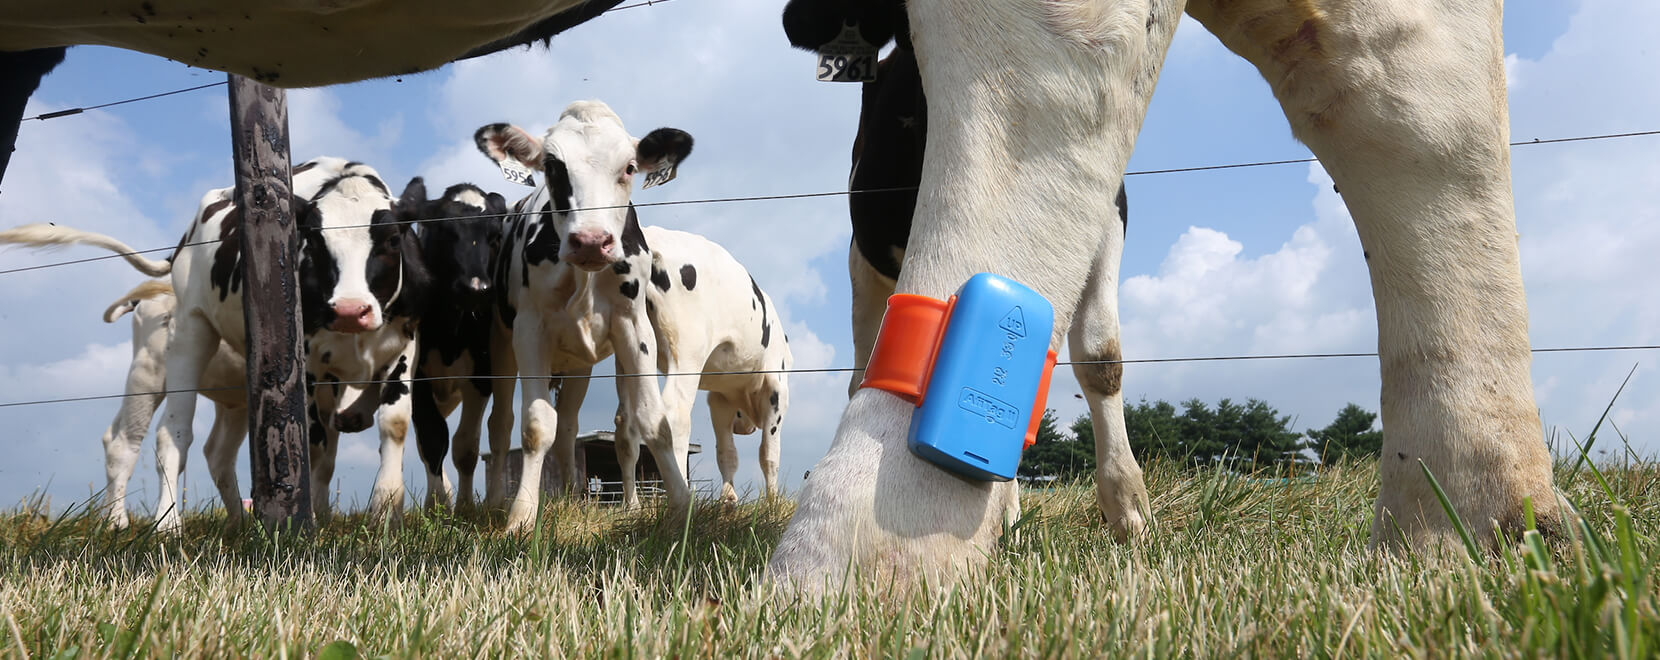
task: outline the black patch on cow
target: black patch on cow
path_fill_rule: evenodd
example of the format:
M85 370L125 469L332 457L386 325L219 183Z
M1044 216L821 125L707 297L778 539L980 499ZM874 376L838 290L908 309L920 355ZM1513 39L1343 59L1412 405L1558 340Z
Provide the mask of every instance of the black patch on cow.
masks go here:
M645 355L649 355L649 350L647 344L642 341L639 345L639 349L641 353Z
M206 224L216 214L232 203L230 199L221 199L208 205L201 215L201 223Z
M1115 202L1118 209L1122 229L1127 233L1127 221L1128 217L1127 198L1127 190L1121 180Z
M920 182L926 139L926 104L915 54L907 49L896 49L879 63L877 80L863 85L860 118L852 153L853 170L850 182L849 206L855 246L870 265L886 278L897 279L901 266L897 254L907 247ZM799 0L791 5L804 4Z
M561 214L571 210L574 193L567 166L564 162L555 156L548 154L544 160L544 171L547 178L547 187L553 204Z
M321 363L325 364L329 364L331 360L332 356L332 352L325 351L320 358Z
M317 166L317 162L313 160L314 161L307 161L295 167L291 171L291 178L299 175L312 169Z
M538 216L537 223L534 233L523 249L523 258L526 266L539 265L545 262L558 263L559 242L553 215L553 202L544 204ZM528 286L528 272L522 276L524 286Z
M648 298L646 301L646 306L648 315L655 314L656 312L654 303Z
M620 288L620 292L627 298L631 300L636 298L639 292L639 281L634 279L622 281Z
M910 50L910 30L904 2L893 0L869 0L850 2L828 2L824 0L793 0L785 6L782 18L785 34L793 47L811 51L838 37L845 23L852 23L858 26L860 37L878 49L897 38L902 49Z
M671 285L668 272L659 269L654 262L651 271L650 279L653 285L661 291L667 292Z
M631 264L626 260L619 260L613 264L612 269L615 274L624 275L631 273Z
M647 250L648 246L639 222L635 208L630 204L628 208L621 240L623 250L625 257L632 257Z
M697 280L697 273L695 267L691 264L685 264L680 269L681 281L686 290L690 291L695 288Z
M770 339L770 324L767 313L764 295L751 275L752 290L755 299L759 304L759 308L761 312L762 333L761 342L762 347L768 347Z
M769 430L769 435L776 435L778 429L776 425L772 426Z
M381 405L390 405L398 401L401 397L410 393L410 388L402 381L409 368L407 356L400 355L397 363L384 380L388 382L381 384Z
M225 215L220 224L220 242L216 248L210 270L210 283L219 293L219 298L222 303L230 293L239 291L244 271L242 264L240 235L242 218L240 208L234 208Z
M779 407L780 398L777 391L773 391L770 396L769 399L772 408L775 410Z
M309 443L321 447L326 447L328 439L328 432L321 423L314 398L308 405L307 411Z
M430 381L416 381L413 385L413 397L411 407L411 418L415 431L417 448L423 462L429 469L440 468L447 452L450 438L447 422L439 411ZM419 369L417 375L425 375Z

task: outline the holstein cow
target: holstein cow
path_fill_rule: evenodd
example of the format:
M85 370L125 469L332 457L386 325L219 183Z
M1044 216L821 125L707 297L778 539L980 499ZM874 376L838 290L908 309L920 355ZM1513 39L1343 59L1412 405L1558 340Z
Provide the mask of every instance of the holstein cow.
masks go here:
M615 352L618 373L643 375L618 378L620 447L634 449L643 438L662 470L671 514L684 515L690 505L690 491L684 472L684 453L677 457L664 415L649 347L658 344L640 290L650 272L653 257L630 201L635 174L667 176L692 150L692 137L680 129L658 128L639 140L630 136L615 113L600 101L573 102L539 141L517 125L490 124L474 133L478 149L493 160L543 173L545 181L529 196L517 202L497 272L499 339L493 351L497 374L516 373L520 375L523 472L508 518L509 530L533 526L539 503L541 467L551 444L567 481L575 468L574 453L577 413L593 365ZM512 423L505 402L511 395L512 381L497 380L491 423L492 454L506 456L508 437L496 427ZM504 479L503 460L487 466L490 490ZM548 395L556 382L560 390L556 409Z
M719 245L699 235L647 226L643 232L653 254L649 286L644 286L650 317L657 334L657 366L668 374L662 397L677 456L684 458L689 447L691 417L698 389L706 390L722 480L721 499L732 502L738 498L732 482L739 462L732 435L761 431L760 462L767 496L776 495L782 423L789 405L787 373L793 361L776 306L743 266ZM625 503L635 505L634 468L637 451L623 445L634 440L617 437Z
M125 501L129 481L137 463L141 446L166 391L165 364L169 327L177 302L169 282L151 279L135 287L107 309L103 319L111 324L131 311L133 360L130 364L120 409L102 439L107 480L104 516L114 527L125 528L129 522ZM225 451L226 443L239 447L241 437L247 433L247 396L245 392L245 359L222 342L200 379L201 394L214 403L214 421L204 452L208 457L209 471L226 504L229 523L239 520L242 513L234 468L235 451Z
M418 213L421 251L432 279L420 328L420 356L414 385L412 411L418 450L428 466L440 466L451 443L446 417L459 406L463 413L453 439L459 507L470 508L473 504L473 477L478 459L480 429L491 392L491 340L494 327L496 286L491 267L500 247L507 210L505 199L497 193L486 193L472 184L455 184L446 189L440 198L425 203ZM425 198L424 185L416 178L405 195ZM431 490L429 504L440 494Z
M312 462L313 494L316 510L325 514L338 432L366 430L379 407L381 419L382 463L371 504L376 517L392 514L402 506L402 447L409 423L409 387L415 360L415 316L428 279L405 210L415 204L396 205L372 167L324 157L294 167L296 188L313 187L319 191L310 201L295 199L301 241L300 286L308 353L308 378L315 378ZM246 354L241 295L240 210L231 200L232 188L207 192L177 251L166 260L148 260L112 238L52 225L27 225L0 233L0 241L36 245L89 244L119 252L140 271L155 276L171 273L177 303L166 349L165 371L168 391L163 421L157 432L157 464L161 480L157 525L163 531L176 531L181 523L177 482L191 441L196 391L221 341L236 354ZM208 456L210 466L232 462L242 438L236 437ZM226 471L231 483L219 485L227 507L241 513L233 469ZM440 467L429 466L429 487L448 491ZM397 381L384 386L367 381Z
M27 99L45 75L63 60L67 45L105 45L145 52L199 67L232 72L278 87L309 87L431 70L454 60L480 56L549 39L616 6L622 0L493 0L486 2L439 0L342 4L338 2L287 2L279 6L246 0L100 0L72 3L43 0L14 0L0 10L0 70L9 74L0 78L0 178L4 175Z
M1055 305L1055 346L1086 295L1124 169L1182 9L1257 67L1281 103L1295 135L1311 148L1340 187L1365 249L1377 307L1385 441L1372 535L1376 543L1432 544L1457 538L1419 464L1436 474L1456 512L1491 543L1494 531L1517 533L1527 499L1547 528L1561 520L1532 394L1527 324L1511 195L1499 4L1438 0L1281 2L1265 0L1046 1L909 0L905 3L930 115L918 203L897 291L944 298L976 271L996 271L1037 289ZM817 465L767 570L776 579L814 589L856 564L869 577L953 576L983 563L1000 529L1001 492L1011 485L965 481L920 460L904 449L912 405L882 391L862 390L852 396L829 452ZM795 0L785 14L855 15L867 37L891 6L890 0ZM789 30L795 45L812 48L834 37L841 26L808 20L808 31Z
M895 35L904 35L890 55L880 62L876 81L863 83L859 128L854 143L849 202L854 237L849 251L855 367L866 367L890 296L894 293L909 239L917 198L915 187L920 185L926 140L926 101L902 10ZM1096 480L1098 507L1115 536L1122 540L1143 530L1149 511L1142 472L1130 449L1123 413L1121 350L1117 305L1118 269L1127 226L1127 199L1121 182L1116 197L1117 224L1105 217L1096 254L1068 336L1072 368L1091 413L1097 455ZM851 396L864 376L855 371L849 390ZM1015 515L1019 509L1011 492L1008 515Z

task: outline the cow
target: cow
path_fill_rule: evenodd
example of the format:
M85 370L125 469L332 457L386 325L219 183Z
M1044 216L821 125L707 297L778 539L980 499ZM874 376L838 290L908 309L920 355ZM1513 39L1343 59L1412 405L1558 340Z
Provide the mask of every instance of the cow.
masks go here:
M915 55L908 38L899 39L893 51L879 62L876 80L863 83L859 124L853 148L848 198L853 231L849 252L855 368L864 369L875 344L888 297L895 292L911 230L926 143L926 102ZM1121 341L1117 309L1118 271L1128 218L1126 193L1121 180L1116 198L1117 227L1107 222L1068 336L1072 370L1090 410L1098 459L1096 470L1097 506L1116 539L1122 540L1141 533L1150 514L1142 471L1131 451L1123 415ZM1005 517L1018 517L1018 503L1012 492ZM856 370L848 388L851 397L864 376ZM902 12L894 35L909 35Z
M616 114L601 101L580 101L570 104L539 141L521 127L500 123L483 126L474 133L477 148L493 161L542 173L544 180L532 194L516 203L496 273L498 326L492 354L496 374L518 373L521 397L523 473L506 522L511 531L531 528L538 512L542 463L551 445L566 482L575 473L574 446L578 411L593 365L615 353L620 410L617 432L621 452L636 452L643 439L663 473L671 517L688 514L692 496L685 475L685 455L675 453L649 351L657 342L641 292L651 272L652 255L630 199L636 174L664 182L692 150L692 136L676 128L659 128L638 139L631 137ZM512 425L508 404L513 382L497 378L490 424L492 454L506 456L508 436L496 432L500 424ZM487 465L487 489L505 481L504 460ZM548 398L556 382L559 393L557 408Z
M613 9L622 0L515 0L483 2L424 1L343 5L335 2L290 3L277 7L264 2L200 0L179 2L121 1L78 3L23 0L7 4L0 17L0 70L9 74L0 78L0 179L4 174L27 100L43 77L63 60L68 45L106 45L149 53L193 66L229 72L279 87L310 87L427 71L448 63L541 42Z
M169 281L148 279L121 297L105 311L104 320L112 324L128 313L132 313L132 356L120 409L102 438L107 482L103 512L105 520L115 528L127 528L129 520L125 503L128 483L139 458L139 450L167 389L164 369L169 327L177 302ZM247 431L247 396L245 392L245 359L222 342L209 362L200 381L201 394L214 403L214 423L204 450L212 477L228 507L232 501L239 505L227 510L227 519L234 524L242 514L234 469L235 450L225 452L225 446L236 447Z
M338 433L366 430L380 414L382 462L370 505L375 518L391 517L402 507L402 448L409 424L409 392L415 364L415 328L427 281L410 215L419 204L394 200L376 172L365 164L321 157L292 168L296 189L317 189L311 200L294 198L300 241L299 274L308 380L314 380L311 460L314 508L321 516L328 513L327 485L332 476ZM206 192L177 250L165 260L149 260L113 238L53 225L25 225L0 233L0 241L38 246L82 243L116 251L140 271L152 276L170 275L177 302L168 337L164 367L168 388L162 424L157 431L157 465L161 479L157 526L163 532L176 532L182 523L177 488L184 457L190 445L196 395L210 361L222 342L234 353L245 356L245 335L241 287L241 214L228 187ZM227 470L230 482L218 484L234 523L241 510L233 471ZM241 445L241 436L219 446L229 455L209 455L209 465L228 465ZM428 466L429 488L448 491L441 466Z
M733 483L738 460L732 436L760 431L760 463L767 497L778 495L777 475L781 437L780 429L790 403L786 375L793 361L777 307L745 268L722 247L700 235L648 226L643 232L653 254L649 285L642 287L656 338L657 365L666 375L662 398L677 456L684 456L689 446L691 417L698 389L706 391L722 483L719 498L730 503L738 499ZM634 454L621 445L628 439L617 438L625 502L629 507L638 503L634 487Z
M1527 501L1546 529L1562 521L1532 394L1527 322L1511 194L1500 7L1492 2L1315 0L1293 3L1264 0L1046 1L908 0L903 6L927 99L928 133L916 210L896 291L943 298L975 272L994 271L1031 286L1054 303L1057 346L1087 293L1117 189L1182 10L1255 65L1284 109L1294 135L1310 147L1339 186L1361 239L1377 305L1384 441L1380 491L1371 520L1374 546L1455 543L1456 533L1422 470L1435 473L1459 517L1477 526L1486 542L1521 531ZM877 579L937 576L941 584L984 562L1001 528L1000 505L1010 485L959 480L904 450L911 405L883 391L861 390L852 396L828 453L817 465L767 570L772 579L816 591L851 567ZM892 0L792 0L783 17L792 45L813 50L836 36L847 18L883 42L896 28Z
M499 252L508 208L501 194L487 193L471 183L450 185L438 199L426 202L417 214L421 251L432 279L420 330L420 354L413 391L412 414L418 448L426 465L441 465L452 442L446 419L459 405L463 413L453 439L453 461L458 475L456 507L466 509L473 507L473 477L478 460L479 432L491 393L491 340L495 325L496 282L491 270ZM428 504L439 504L437 491L429 491ZM417 195L425 199L424 185L418 178L409 185L423 185ZM491 504L499 503L500 493Z

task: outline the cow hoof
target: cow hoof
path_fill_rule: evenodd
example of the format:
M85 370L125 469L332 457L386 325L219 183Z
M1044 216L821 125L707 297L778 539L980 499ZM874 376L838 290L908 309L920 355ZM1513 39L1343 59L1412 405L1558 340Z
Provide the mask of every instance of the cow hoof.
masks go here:
M526 504L515 500L509 512L505 527L505 531L510 534L525 533L534 528L538 513L537 503Z
M738 501L738 496L732 484L726 482L722 487L719 498L721 502L730 504Z
M1097 504L1103 520L1115 541L1122 543L1139 536L1144 532L1150 513L1147 497L1141 474L1138 469L1135 474L1114 479L1097 474Z

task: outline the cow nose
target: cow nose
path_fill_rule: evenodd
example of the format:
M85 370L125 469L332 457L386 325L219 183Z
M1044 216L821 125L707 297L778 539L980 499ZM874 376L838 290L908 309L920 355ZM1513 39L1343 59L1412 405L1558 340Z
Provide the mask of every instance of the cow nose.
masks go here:
M368 302L352 299L344 299L334 303L332 307L335 318L329 329L339 332L356 333L375 329L373 323L374 319L373 308Z
M466 282L466 290L470 292L480 294L487 293L490 289L490 282L479 277L474 277Z
M609 255L615 243L615 238L611 233L603 230L584 230L572 232L568 237L567 241L572 260L582 265L602 266L610 261Z

